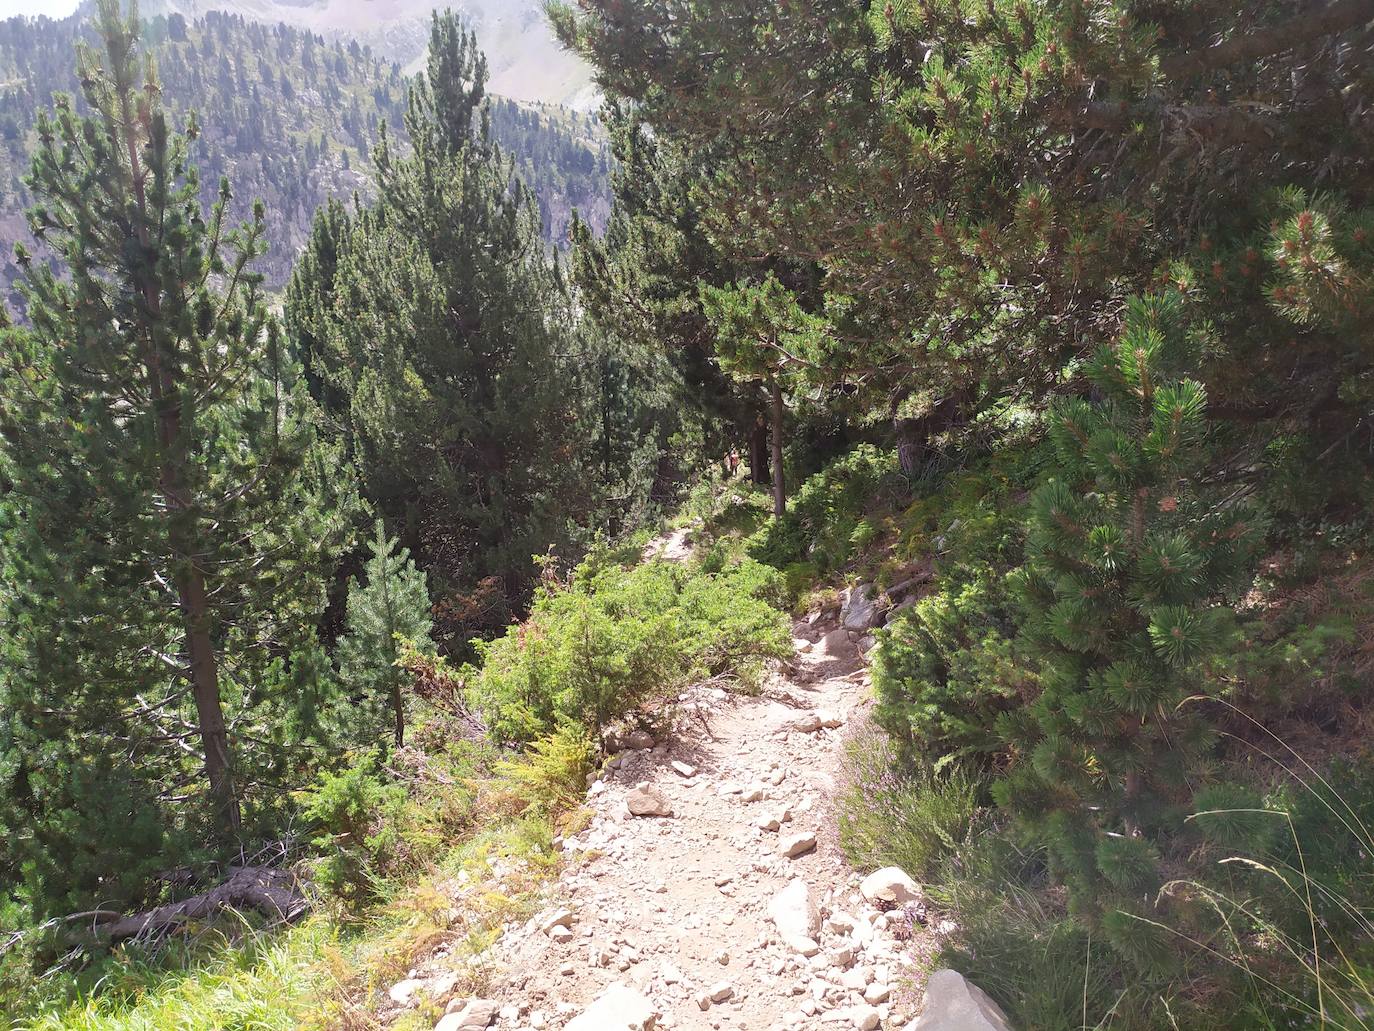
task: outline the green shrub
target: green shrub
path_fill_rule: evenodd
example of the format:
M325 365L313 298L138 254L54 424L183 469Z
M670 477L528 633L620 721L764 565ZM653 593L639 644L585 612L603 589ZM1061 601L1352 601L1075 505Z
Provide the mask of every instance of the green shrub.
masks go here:
M996 717L1023 698L1031 677L1016 660L1013 647L1016 618L1002 575L985 567L972 580L943 584L941 589L897 614L878 634L879 644L874 656L873 682L878 701L874 719L900 743L902 754L909 762L991 755L1003 745L995 727Z
M1177 945L1150 923L1121 915L1152 912L1147 902L1158 882L1155 843L1178 829L1179 809L1215 734L1198 706L1180 706L1185 697L1215 690L1215 671L1235 637L1234 602L1253 578L1257 525L1251 513L1206 484L1210 455L1203 419L1206 402L1201 385L1187 377L1198 361L1198 342L1184 323L1181 298L1169 294L1132 301L1120 340L1099 350L1088 371L1101 400L1070 399L1054 407L1048 427L1058 456L1056 475L1034 493L1026 567L1019 581L1025 610L1021 641L1038 668L1040 691L1034 700L1003 715L998 722L1015 761L993 790L1000 804L1016 814L1027 839L1046 844L1053 868L1081 912L1138 970L1156 972L1178 962Z
M399 786L384 782L377 772L375 761L369 757L337 773L325 771L302 800L302 817L314 830L313 843L320 855L315 864L314 879L325 890L353 904L369 901L376 896L376 884L396 844L396 830L386 819L387 811L404 804L404 792Z
M772 519L745 543L752 558L780 569L801 561L810 561L824 573L843 567L856 552L867 548L878 536L878 527L864 518L875 508L889 507L905 492L893 453L882 451L871 445L861 445L806 480L790 500L786 515Z
M748 560L717 572L705 572L693 566L656 561L631 568L586 564L575 571L569 584L549 586L534 603L529 618L501 639L478 646L484 661L481 671L468 669L473 694L498 742L532 742L572 723L584 727L598 738L603 727L706 677L748 677L763 658L787 655L791 644L785 619L778 608L786 593L779 573Z

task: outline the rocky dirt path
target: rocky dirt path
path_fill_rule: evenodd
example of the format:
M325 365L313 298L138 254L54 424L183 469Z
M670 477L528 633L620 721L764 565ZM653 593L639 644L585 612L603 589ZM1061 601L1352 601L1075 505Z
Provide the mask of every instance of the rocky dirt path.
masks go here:
M905 886L861 881L846 864L834 838L832 804L847 725L862 717L869 693L868 673L855 646L855 635L815 618L795 624L797 659L754 698L701 687L680 698L675 730L658 743L640 733L589 791L587 805L595 813L587 829L561 843L568 862L546 908L522 928L507 934L492 957L497 974L481 1005L456 999L440 1028L564 1029L578 1031L817 1028L901 1027L907 1019L890 1000L911 962L898 940Z

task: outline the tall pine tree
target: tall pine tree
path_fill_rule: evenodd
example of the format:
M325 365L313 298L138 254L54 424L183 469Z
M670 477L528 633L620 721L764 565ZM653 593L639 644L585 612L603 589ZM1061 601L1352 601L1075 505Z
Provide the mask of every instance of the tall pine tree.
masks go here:
M370 500L399 532L441 602L441 634L460 647L471 634L505 624L509 605L485 610L468 602L480 581L494 578L507 602L518 601L533 576L532 556L569 540L570 526L592 500L579 481L588 456L591 412L572 307L558 267L550 262L540 237L538 208L491 137L484 95L485 63L472 38L451 13L435 16L427 68L412 87L406 124L411 150L402 155L385 140L375 153L380 201L346 221L326 211L292 281L288 319L307 367L321 378L317 395L343 427Z
M266 670L312 642L326 583L344 538L354 495L337 456L314 441L312 406L265 304L251 263L262 252L265 223L260 205L251 223L236 229L226 223L227 181L206 221L187 151L196 126L175 134L160 107L157 81L140 54L137 12L122 16L117 0L101 0L98 17L104 57L84 48L79 57L87 116L67 97L58 98L55 116L40 118L30 188L39 200L29 224L63 262L56 271L19 252L31 329L8 333L0 379L0 470L3 474L3 600L6 653L0 683L4 730L0 799L13 832L3 847L21 858L33 906L40 911L137 896L150 870L168 865L174 843L191 846L242 838L246 819L261 812L251 786L285 766L270 714L295 702L272 693Z

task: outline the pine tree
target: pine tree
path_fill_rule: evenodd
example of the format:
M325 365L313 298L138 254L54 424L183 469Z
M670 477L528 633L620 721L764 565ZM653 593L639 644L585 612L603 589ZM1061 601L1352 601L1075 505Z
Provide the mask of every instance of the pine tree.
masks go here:
M341 677L348 694L347 711L343 719L355 732L348 736L369 740L385 722L380 714L387 706L391 707L395 747L403 747L405 734L404 673L397 665L404 641L422 654L432 654L430 603L424 573L416 569L406 550L386 534L382 522L377 522L363 581L350 580L347 603L346 634L339 642L338 656Z
M122 17L116 0L101 0L99 20L105 63L83 48L79 60L88 117L62 96L54 117L41 116L30 187L40 202L30 215L31 230L59 255L66 269L54 270L19 251L32 329L7 333L0 382L0 465L6 490L3 514L5 658L0 690L6 741L0 803L22 830L4 844L24 863L32 904L40 911L138 893L150 868L176 858L173 845L242 839L245 805L255 820L276 803L277 790L255 799L251 786L284 764L269 714L294 704L270 691L266 672L299 648L309 647L353 503L350 478L312 436L312 409L260 292L252 263L261 251L266 226L260 205L251 223L235 230L226 222L227 181L207 222L202 216L187 135L172 133L139 51L137 11Z
M1164 828L1177 832L1190 781L1212 740L1210 724L1187 699L1216 691L1215 666L1234 637L1234 603L1253 577L1259 526L1254 513L1208 481L1210 450L1205 419L1206 391L1191 375L1199 362L1199 339L1184 321L1182 297L1168 293L1132 301L1120 340L1098 352L1087 373L1097 398L1064 400L1050 412L1050 432L1059 460L1053 477L1033 497L1027 564L1021 584L1026 615L1022 634L1027 654L1039 665L1042 691L1033 703L1001 718L1014 766L995 789L1000 803L1018 814L1029 837L1047 846L1055 871L1070 887L1075 906L1105 923L1109 938L1122 952L1148 966L1162 961L1169 949L1123 913L1144 907L1159 883L1154 845Z
M587 461L591 412L573 311L559 268L546 258L535 203L491 138L484 96L485 64L473 40L451 13L435 18L427 70L412 87L406 121L410 153L400 154L385 137L375 154L380 201L347 222L321 220L291 289L288 321L299 334L295 342L324 381L319 395L340 417L370 500L400 533L447 613L437 633L459 648L474 634L504 624L510 608L474 615L461 599L485 578L496 577L508 602L517 603L533 576L532 556L569 540L570 525L591 501L578 482Z

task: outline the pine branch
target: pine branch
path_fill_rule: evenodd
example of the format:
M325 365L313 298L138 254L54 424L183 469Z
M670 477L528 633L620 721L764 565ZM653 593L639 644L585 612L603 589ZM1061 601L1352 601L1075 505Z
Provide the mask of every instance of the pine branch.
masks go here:
M1295 48L1306 42L1374 22L1374 0L1334 0L1319 10L1305 12L1279 24L1244 35L1236 36L1205 49L1180 53L1161 58L1159 67L1162 74L1172 78L1193 76L1243 62L1250 62Z

